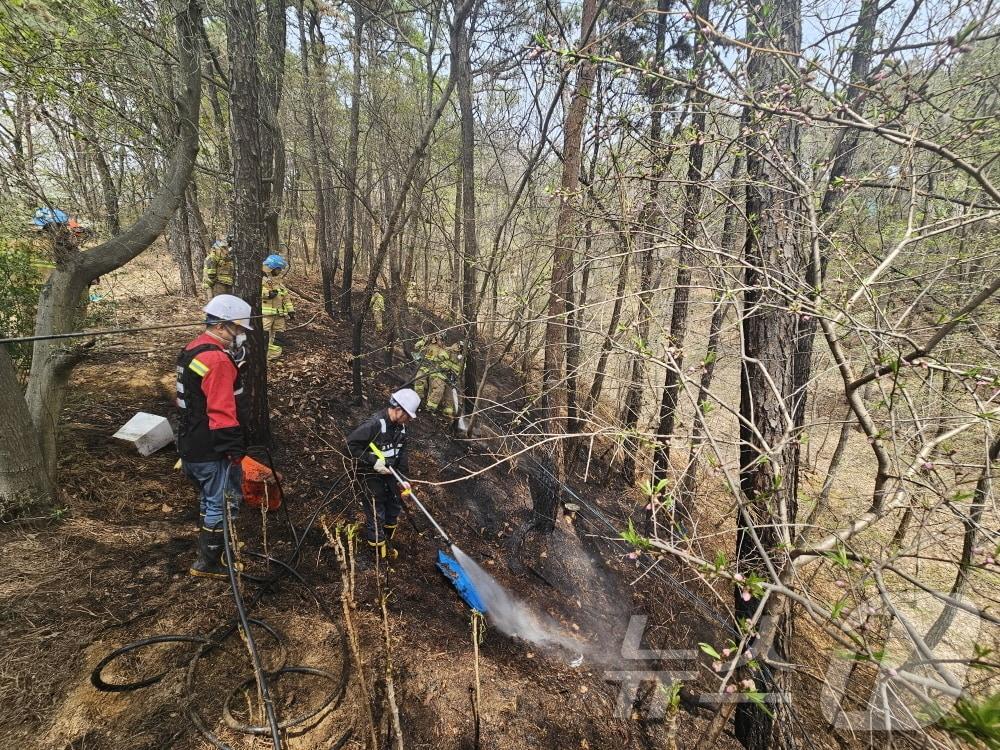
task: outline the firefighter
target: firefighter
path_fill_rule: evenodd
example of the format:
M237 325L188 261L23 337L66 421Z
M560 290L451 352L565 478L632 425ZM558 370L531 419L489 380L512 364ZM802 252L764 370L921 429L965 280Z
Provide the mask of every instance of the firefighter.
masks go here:
M380 291L375 290L370 302L370 309L372 314L376 333L381 333L383 329L384 323L385 301L383 296Z
M418 368L413 385L416 392L422 399L426 399L433 388L433 377L438 371L438 361L444 351L441 334L433 333L417 341L415 351ZM428 400L427 408L435 408L437 403L432 407Z
M393 468L404 475L408 471L406 444L406 425L416 417L421 399L413 389L405 388L393 393L386 408L372 415L351 432L347 438L348 453L356 462L358 472L368 491L364 504L366 523L363 537L379 558L396 557L398 552L386 544L394 539L402 504L400 492L409 490L408 482L398 483L392 473Z
M184 472L199 491L201 523L198 538L198 556L188 572L195 576L222 578L228 575L222 563L224 539L223 523L227 501L233 519L237 514L241 497L242 472L241 462L246 452L239 399L243 391L239 365L245 355L246 331L252 330L250 323L251 308L243 299L230 295L217 295L204 307L206 330L185 347L177 361L176 403L179 409L177 446Z
M439 410L447 417L454 417L457 397L456 387L461 369L461 357L458 344L446 348L439 336L439 343L429 352L433 358L432 367L429 374L429 389L427 397L427 411L435 411Z
M449 347L445 348L439 360L439 370L444 374L444 390L441 405L441 411L447 417L454 417L458 407L458 395L457 386L461 376L463 355L461 341Z
M233 286L234 272L233 260L231 254L229 241L228 237L214 242L209 253L205 257L203 269L203 285L208 291L209 296L213 298L218 295L231 294Z
M282 345L286 343L280 335L286 328L286 320L294 318L295 310L287 289L278 279L287 272L288 263L281 255L271 254L264 260L262 268L262 311L265 329L268 334L268 350L267 355L269 359L276 359L283 353Z

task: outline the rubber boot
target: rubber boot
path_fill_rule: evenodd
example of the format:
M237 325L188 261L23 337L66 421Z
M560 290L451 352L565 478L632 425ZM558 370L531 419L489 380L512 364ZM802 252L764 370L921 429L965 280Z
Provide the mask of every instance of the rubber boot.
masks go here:
M377 542L368 541L367 543L374 553L375 557L385 562L391 561L398 556L398 552L393 548L389 547L385 541Z
M223 533L202 529L198 536L198 557L189 570L189 574L193 576L223 579L228 579L228 569L222 564L223 544Z
M398 524L383 524L387 548L387 557L394 560L399 557L399 552L397 547L393 540L396 534Z

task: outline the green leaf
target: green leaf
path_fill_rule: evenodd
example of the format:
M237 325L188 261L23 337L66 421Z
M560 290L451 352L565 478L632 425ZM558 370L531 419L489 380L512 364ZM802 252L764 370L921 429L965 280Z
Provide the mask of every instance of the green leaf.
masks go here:
M680 702L681 689L683 684L679 681L675 681L665 685L661 684L660 688L664 695L667 705L671 708L677 708Z
M715 660L720 661L722 660L722 656L709 644L704 642L701 642L698 644L701 651Z
M848 557L846 549L842 543L838 543L836 550L825 553L824 556L831 560L837 565L845 570L850 568L851 562Z
M620 532L620 538L629 543L638 549L646 550L651 549L652 545L648 538L642 536L635 530L633 522L629 519L627 531Z
M744 694L748 699L760 708L764 713L773 718L773 714L767 706L765 699L765 694L755 691L749 691Z
M844 599L834 604L834 605L831 611L831 619L835 620L839 618L843 610L847 603L847 599Z
M955 46L959 46L974 32L980 27L980 21L976 21L973 21L968 24L960 31L955 36Z
M992 750L1000 746L1000 692L995 692L981 700L969 699L961 699L955 705L952 713L941 718L938 725L950 734L969 744L981 743Z

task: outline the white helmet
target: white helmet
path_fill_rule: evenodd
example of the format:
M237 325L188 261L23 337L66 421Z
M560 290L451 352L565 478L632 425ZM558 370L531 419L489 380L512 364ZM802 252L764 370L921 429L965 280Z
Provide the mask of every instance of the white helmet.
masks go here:
M393 393L388 404L392 407L402 408L412 418L416 418L418 409L421 402L421 398L413 389L407 388L403 388Z
M221 294L212 298L203 309L207 316L218 320L232 322L247 330L253 330L250 324L250 320L252 312L249 304L240 298L229 294Z

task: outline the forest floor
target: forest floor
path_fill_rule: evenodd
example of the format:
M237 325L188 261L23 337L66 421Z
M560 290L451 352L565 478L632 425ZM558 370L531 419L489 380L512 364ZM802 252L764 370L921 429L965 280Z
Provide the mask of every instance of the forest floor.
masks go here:
M400 528L400 559L376 572L361 549L352 618L379 733L387 735L386 650L379 590L385 591L392 674L405 748L650 748L667 746L667 723L657 716L660 698L646 681L635 697L620 701L623 674L652 669L623 646L631 617L648 617L641 647L686 652L655 668L688 672L685 687L695 694L715 689L708 662L697 643L722 643L727 635L715 618L711 590L668 562L632 561L616 533L640 501L623 485L575 486L589 512L561 522L552 537L513 544L530 511L530 494L522 460L490 468L499 451L479 442L453 439L443 419L423 414L411 431L411 467L418 491L459 545L512 592L587 644L584 664L572 667L573 655L487 630L475 656L469 611L434 566L439 545L423 518L407 511ZM193 707L209 730L234 748L268 747L270 742L232 731L222 721L223 705L233 691L237 707L252 698L238 687L252 675L246 648L235 634L188 671L197 644L171 644L142 649L112 663L102 676L112 682L129 682L166 671L163 681L133 692L101 693L90 684L91 671L106 654L131 642L164 634L209 635L234 622L235 608L229 584L188 577L197 516L194 490L173 466L177 455L169 447L145 459L111 435L137 411L172 414L174 359L198 327L101 340L75 375L63 417L60 475L63 508L57 516L0 530L0 632L4 644L0 675L0 737L6 747L72 750L211 747L189 717ZM292 279L301 327L290 332L284 356L271 365L269 390L276 465L283 474L288 517L299 531L344 472L343 435L381 405L409 372L404 366L372 371L366 404L351 404L348 331L322 314L316 280ZM331 712L289 733L288 748L364 747L368 728L359 676L348 655L338 563L317 523L305 538L297 570L309 587L288 579L262 593L251 614L282 633L289 664L328 670L335 680L292 674L273 681L280 716L305 714L347 681ZM105 324L137 326L200 319L199 302L171 294L161 259L153 255L102 281L110 300ZM285 559L293 546L283 513L265 517L245 507L237 527L246 547ZM360 502L349 480L335 486L321 520L329 526L360 519ZM677 723L678 746L692 748L712 714L685 699ZM280 657L264 630L256 634L269 667ZM818 729L812 747L838 746ZM717 747L737 747L733 737L724 734ZM482 688L478 711L473 698L477 675ZM252 598L259 587L245 580L244 596ZM244 555L250 573L267 572ZM437 485L479 471L467 481ZM595 519L607 516L614 524L604 528ZM493 385L503 395L502 376Z

